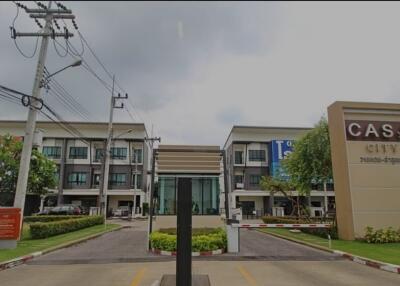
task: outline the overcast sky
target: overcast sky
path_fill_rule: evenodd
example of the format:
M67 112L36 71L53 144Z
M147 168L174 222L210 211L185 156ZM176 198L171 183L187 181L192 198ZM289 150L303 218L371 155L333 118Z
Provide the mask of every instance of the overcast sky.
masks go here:
M312 126L326 111L327 106L337 100L343 100L400 103L400 2L394 2L249 2L98 2L64 2L74 12L79 29L106 67L115 74L120 85L126 90L135 109L129 106L135 121L145 122L149 132L154 124L154 135L162 137L162 143L207 144L223 145L232 125L291 126ZM16 13L16 6L11 2L0 2L0 84L31 94L37 58L26 59L16 49L9 30ZM110 94L98 81L82 67L68 69L55 77L75 99L90 112L92 121L108 121ZM0 119L26 119L27 109L0 100ZM52 72L74 61L70 56L60 57L50 42L46 66ZM82 120L59 103L53 95L44 93L44 100L67 120ZM21 10L14 24L17 31L37 31L37 25ZM86 47L83 57L99 76L111 84L111 80ZM35 38L18 38L17 42L23 51L31 54L35 46ZM115 121L131 121L129 114L123 110L115 110ZM82 46L79 37L73 37L70 42L80 51ZM32 8L36 4L28 3Z

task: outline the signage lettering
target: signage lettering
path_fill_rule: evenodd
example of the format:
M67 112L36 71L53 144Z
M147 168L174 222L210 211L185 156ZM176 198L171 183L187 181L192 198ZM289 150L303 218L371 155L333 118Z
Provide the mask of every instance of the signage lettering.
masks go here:
M359 120L346 120L345 123L346 132L346 136L347 140L354 141L385 141L400 142L400 122L375 121Z

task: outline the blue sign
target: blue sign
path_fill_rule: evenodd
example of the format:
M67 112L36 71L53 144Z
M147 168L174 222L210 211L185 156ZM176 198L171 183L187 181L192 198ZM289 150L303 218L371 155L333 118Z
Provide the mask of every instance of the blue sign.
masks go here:
M280 163L287 155L291 153L293 149L292 148L294 141L295 140L272 140L271 143L271 175L274 177L279 177L284 179L288 179L288 175L283 171Z

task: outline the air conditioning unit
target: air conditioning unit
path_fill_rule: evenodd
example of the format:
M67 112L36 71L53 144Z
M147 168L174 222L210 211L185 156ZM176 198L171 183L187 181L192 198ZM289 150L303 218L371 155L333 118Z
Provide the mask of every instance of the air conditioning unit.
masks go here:
M244 187L244 183L236 183L236 188L239 189L243 189Z

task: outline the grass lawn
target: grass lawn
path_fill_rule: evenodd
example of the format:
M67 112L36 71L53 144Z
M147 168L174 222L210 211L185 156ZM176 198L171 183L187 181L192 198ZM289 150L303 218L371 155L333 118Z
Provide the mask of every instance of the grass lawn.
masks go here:
M22 240L18 242L18 245L16 249L0 250L0 262L6 261L21 256L29 254L33 252L40 251L63 244L72 241L103 232L105 229L103 224L90 227L72 232L51 237L43 239L30 239L29 230L29 224L24 224L22 235ZM114 224L107 224L107 231L117 228L120 225Z
M360 241L352 241L336 240L332 240L332 249L338 250L364 257L389 263L394 264L400 265L400 243L372 244ZM329 246L328 240L320 237L304 233L293 233L286 229L271 228L269 229L259 229L263 232L282 235L286 237L292 238L303 241L309 243L321 246L328 248Z

